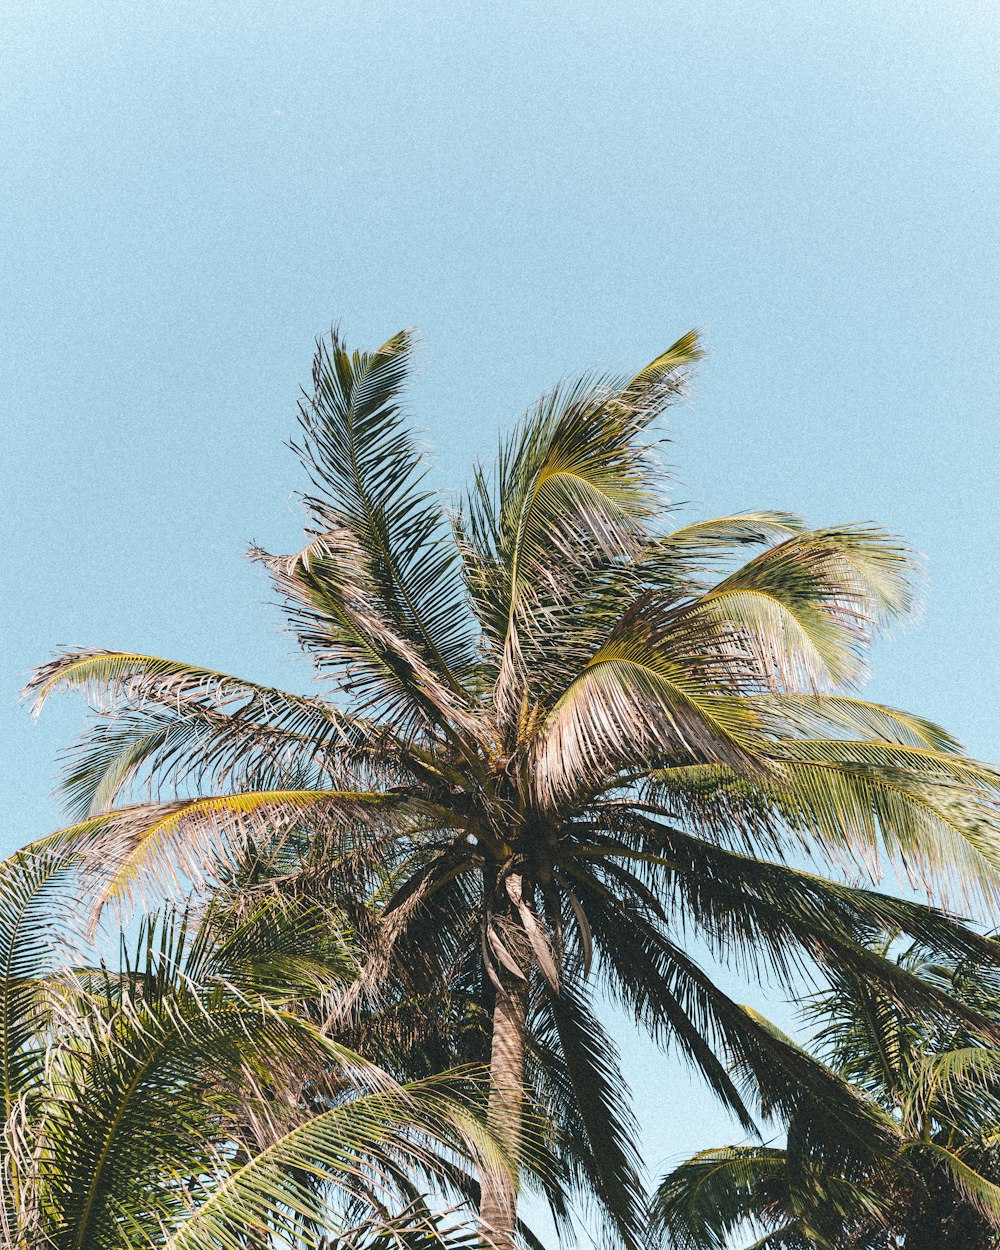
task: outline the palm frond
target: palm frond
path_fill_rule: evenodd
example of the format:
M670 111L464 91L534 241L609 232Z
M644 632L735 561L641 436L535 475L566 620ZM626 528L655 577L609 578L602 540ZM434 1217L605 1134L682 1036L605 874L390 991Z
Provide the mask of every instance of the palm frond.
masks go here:
M659 594L636 595L594 652L581 663L546 720L535 760L543 788L567 787L574 773L614 771L630 759L636 769L656 758L725 760L744 770L758 751L760 732L775 733L780 704L746 696L789 695L788 720L805 719L802 691L816 691L857 678L875 623L905 610L911 603L906 552L881 532L860 528L799 533L754 559L688 605ZM910 732L930 733L930 727L911 725ZM873 708L867 720L879 721Z
M653 770L649 776L658 805L709 838L740 838L745 846L808 847L836 862L858 865L877 880L883 853L914 885L929 889L932 882L943 898L956 892L972 906L980 899L990 909L1000 886L1000 831L996 772L950 752L878 742L835 739L790 739L766 744L772 768L753 772L716 764Z
M759 732L779 744L790 739L853 739L898 746L924 748L947 754L961 754L961 744L946 730L922 717L883 705L843 695L796 692L748 696L747 701L754 714Z
M785 1150L755 1145L725 1147L700 1152L677 1167L662 1180L652 1200L651 1213L654 1231L679 1250L728 1250L731 1235L749 1222L781 1227L793 1223Z
M469 693L451 676L441 677L434 663L426 659L420 646L393 622L381 605L378 583L366 563L365 555L351 531L343 529L318 536L304 552L290 557L275 557L255 549L252 556L265 564L284 602L301 644L321 669L327 670L360 711L408 737L419 730L425 737L454 727L474 737L478 727L469 709Z
M751 1228L768 1230L752 1245L763 1250L833 1250L834 1246L868 1244L859 1240L840 1241L842 1235L859 1238L870 1232L885 1234L881 1217L882 1197L871 1184L828 1173L802 1173L797 1166L790 1166L788 1150L757 1145L724 1147L700 1152L671 1171L659 1185L651 1206L653 1230L679 1250L727 1250L734 1232Z
M956 1152L937 1142L913 1143L911 1150L931 1158L942 1167L956 1188L971 1206L981 1214L994 1229L1000 1229L1000 1184L982 1175L961 1158Z
M558 995L546 994L538 1009L548 1029L555 1032L567 1082L572 1086L571 1103L575 1106L588 1147L584 1153L576 1146L588 1183L586 1188L593 1192L612 1231L615 1243L632 1248L641 1245L643 1199L641 1162L635 1144L639 1135L630 1105L630 1093L619 1072L615 1047L574 986L564 980Z
M627 616L584 666L548 713L532 746L532 766L539 791L553 802L589 785L587 778L630 771L642 773L656 760L724 762L741 773L752 763L751 745L754 726L752 711L725 685L719 686L705 676L705 662L693 652L678 650L667 644L645 611L635 610Z
M243 1165L232 1171L165 1244L165 1250L201 1250L205 1245L271 1248L275 1237L319 1250L328 1234L346 1239L350 1230L345 1221L337 1228L336 1197L368 1200L371 1235L400 1222L391 1215L394 1198L398 1204L400 1169L433 1161L437 1154L473 1149L501 1168L504 1162L467 1101L449 1080L436 1078L356 1098L294 1127ZM309 1179L321 1180L326 1190L318 1196ZM310 1233L310 1228L322 1223L327 1234Z
M421 455L406 425L400 401L414 341L410 331L402 331L373 352L348 353L337 331L318 343L313 365L313 388L300 405L302 442L294 446L313 483L314 493L305 498L319 535L347 530L356 545L352 557L363 564L372 590L372 609L394 633L409 641L441 682L458 692L476 668L475 636L458 573L458 559L445 513L434 495L426 489ZM304 570L314 566L311 554L303 559Z
M159 773L168 774L176 787L188 780L201 781L210 776L222 783L238 775L273 776L310 766L331 776L374 769L387 754L399 760L402 745L387 726L374 726L358 716L347 716L323 700L303 697L211 669L143 654L70 648L37 670L25 689L24 696L34 696L36 714L54 692L79 689L101 713L81 743L69 755L62 788L72 812L81 819L107 810L128 785L140 780L153 787Z
M660 591L666 591L677 597L701 594L706 589L702 579L728 563L748 546L766 546L782 541L806 528L802 519L792 514L772 511L756 511L689 523L653 540L644 554L639 557L643 579Z
M349 729L328 716L315 715L307 706L292 716L270 719L266 713L258 719L253 708L224 713L200 704L189 704L177 709L152 707L126 710L94 719L79 742L67 753L60 789L70 813L80 819L110 811L111 807L194 792L260 789L349 789L391 788L412 779L413 748L403 746L387 727L382 732L361 722Z
M794 868L728 850L637 813L620 815L622 849L628 847L629 831L641 830L645 837L631 840L631 845L647 853L640 859L666 913L688 918L720 955L745 959L757 971L761 960L790 984L802 973L806 956L846 975L856 972L863 982L903 993L907 986L916 997L903 1005L916 1008L918 1001L931 1011L936 1000L944 1011L954 1010L989 1031L990 1023L981 1010L938 988L872 946L886 933L910 935L926 949L989 969L996 967L1000 952L995 941L980 936L954 918L934 908L875 891L854 887Z
M3 1101L3 1123L8 1124L21 1097L34 1093L44 1060L44 1046L41 1041L51 1005L45 978L54 968L58 941L67 939L66 926L57 920L58 911L73 901L68 889L72 883L76 866L75 856L56 841L26 849L0 862L0 1091Z
M914 566L910 553L896 538L872 526L845 526L796 534L747 563L712 588L689 609L688 617L704 618L724 632L728 629L755 651L765 677L771 669L769 685L795 690L805 681L807 689L856 682L864 675L864 658L876 630L915 611Z
M680 391L684 369L700 356L695 338L689 334L628 383L589 378L556 390L543 400L500 452L495 495L487 474L480 468L458 524L471 589L481 622L501 661L496 695L501 706L521 700L513 692L542 658L558 661L558 652L544 641L596 571L634 555L646 521L653 515L658 474L642 434Z
M180 894L184 882L202 883L218 878L224 867L251 840L278 841L302 821L328 822L334 813L354 823L363 822L377 809L402 811L406 804L402 796L325 790L283 790L245 792L116 809L63 829L57 837L80 853L81 867L96 886L99 908L111 902L124 903L144 887Z

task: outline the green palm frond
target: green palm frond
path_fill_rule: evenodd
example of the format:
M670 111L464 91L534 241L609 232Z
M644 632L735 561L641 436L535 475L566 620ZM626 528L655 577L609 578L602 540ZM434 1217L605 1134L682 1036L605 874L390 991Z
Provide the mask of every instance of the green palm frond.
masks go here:
M872 524L851 524L799 532L750 561L715 587L718 594L741 587L769 592L793 609L808 605L821 606L845 626L867 637L872 629L905 619L919 606L913 553L894 535Z
M221 891L207 907L186 965L186 974L200 982L221 981L249 999L262 998L274 1005L290 1005L295 1002L325 999L339 992L357 976L358 964L342 919L310 898L270 893L261 898L235 896L229 901Z
M369 1210L368 1231L374 1235L393 1224L392 1205L399 1200L400 1161L423 1161L432 1165L439 1151L446 1157L458 1147L473 1148L495 1166L505 1166L502 1158L452 1081L437 1078L359 1097L295 1126L223 1180L165 1244L165 1250L201 1250L206 1246L271 1249L274 1237L319 1250L330 1235L347 1241L351 1225L337 1219L337 1197L366 1200ZM324 1184L319 1194L310 1182L313 1178Z
M912 1152L918 1152L931 1158L944 1169L957 1190L971 1206L985 1218L993 1229L1000 1229L1000 1183L982 1175L967 1163L954 1151L941 1144L932 1141L913 1144L910 1148Z
M544 785L566 786L573 775L609 771L664 756L682 762L696 758L730 762L745 770L759 751L759 730L774 734L781 707L759 696L789 694L788 720L802 723L807 715L800 692L821 689L856 677L875 622L906 610L911 600L902 551L891 537L860 528L798 533L747 564L686 606L661 595L636 596L591 656L582 663L551 711L534 763ZM910 732L930 733L930 727L911 725ZM874 725L879 720L873 708L866 719ZM846 705L840 712L841 724L848 718ZM865 720L858 706L854 719Z
M730 1236L751 1220L786 1227L795 1219L791 1207L785 1150L761 1146L732 1146L700 1152L671 1172L658 1187L652 1203L651 1213L654 1231L679 1250L728 1250Z
M630 1106L629 1092L618 1069L615 1047L574 987L564 981L558 995L546 994L538 1009L546 1030L552 1032L572 1091L571 1102L578 1109L579 1129L587 1138L588 1148L581 1161L587 1184L582 1187L584 1195L591 1189L611 1226L617 1243L629 1248L641 1245L643 1204L642 1169L636 1146L638 1131Z
M858 982L856 977L839 970L831 978L830 987L808 998L802 1013L813 1029L815 1046L843 1078L884 1107L897 1110L905 1098L914 1046L920 1046L919 1036L910 1025L912 1014L901 1010L899 1002L882 986Z
M678 618L677 629L704 631L718 631L716 648L724 646L727 637L734 649L745 651L758 688L780 690L821 689L858 681L864 673L863 661L875 629L911 613L915 606L911 563L907 552L894 537L872 527L855 526L798 533L748 562L708 591Z
M28 1038L45 1056L34 1073L22 1148L13 1156L9 1128L3 1149L8 1244L19 1248L43 1244L55 1250L121 1250L134 1245L164 1245L172 1235L196 1237L192 1217L206 1244L241 1245L249 1218L253 1237L295 1228L309 1245L342 1218L346 1246L379 1245L382 1235L414 1247L444 1244L448 1235L472 1244L472 1231L431 1212L421 1198L427 1184L440 1194L468 1175L468 1163L478 1156L501 1168L506 1165L482 1125L484 1080L478 1069L451 1073L401 1088L388 1075L287 1007L352 975L329 915L318 917L316 904L277 898L247 910L236 895L213 904L195 929L186 915L169 912L144 922L121 969L53 970L54 984L76 989ZM9 884L21 877L25 896L42 871L24 867L23 856L2 865ZM19 1192L6 1190L13 1174Z
M185 1214L193 1182L183 1186L178 1178L210 1177L227 1158L225 1121L250 1113L261 1126L280 1112L281 1099L268 1103L297 1069L320 1072L324 1064L348 1062L350 1070L372 1071L361 1060L322 1038L303 1019L269 1007L262 999L242 1000L218 984L202 990L191 985L178 963L184 943L184 928L153 925L139 936L144 958L120 980L107 974L103 1004L94 977L82 1012L65 1024L50 1047L47 1082L51 1091L43 1102L37 1170L45 1226L58 1250L119 1250L121 1212L150 1237Z
M500 663L498 699L503 703L508 683L522 684L536 662L565 663L554 643L553 626L566 615L580 588L599 570L635 554L647 520L654 514L658 472L643 433L681 390L684 369L700 355L694 335L687 335L628 383L590 378L556 390L543 400L500 452L494 493L486 470L477 469L472 490L460 514L458 527L477 613Z
M731 563L747 546L769 546L805 529L804 521L791 514L769 511L750 512L690 523L652 540L639 560L639 574L649 586L678 598L699 595L707 589L705 579Z
M354 824L369 819L376 809L401 812L407 806L403 797L373 792L344 792L328 790L253 791L115 809L62 830L57 837L79 854L82 869L97 887L96 907L125 902L152 888L179 894L185 882L202 883L217 879L226 866L251 841L278 841L303 821L338 815Z
M637 816L629 823L648 837L633 844L646 850L638 865L650 883L659 878L657 894L666 910L678 918L687 917L719 954L745 962L759 975L764 968L777 975L791 988L813 962L858 977L863 983L882 988L904 1006L960 1016L989 1032L991 1022L973 1006L931 984L870 946L882 932L903 933L950 958L964 958L986 963L996 960L996 945L935 908L837 882L784 865L742 855Z
M1000 1109L1000 1072L991 1038L996 1029L997 999L994 970L979 968L956 952L934 956L921 942L896 952L890 962L959 998L968 990L967 1010L988 1016L984 1031L959 1016L947 1020L902 1003L860 971L833 970L830 986L808 1000L807 1020L815 1027L814 1041L845 1082L895 1125L894 1135L847 1167L824 1156L826 1144L816 1130L817 1118L806 1102L788 1117L787 1147L776 1157L783 1174L780 1192L763 1184L735 1184L739 1208L726 1204L733 1195L726 1189L729 1149L698 1155L665 1178L655 1202L664 1204L657 1228L662 1235L676 1225L679 1245L689 1230L695 1235L715 1235L710 1192L712 1173L702 1162L722 1162L723 1191L719 1209L733 1211L762 1228L796 1227L809 1250L835 1250L857 1246L870 1250L889 1244L935 1245L949 1250L1000 1245L1000 1158L995 1149L995 1125ZM871 951L882 956L896 944L892 928ZM842 1197L863 1196L862 1206Z
M847 1226L862 1237L869 1228L884 1236L880 1215L880 1195L868 1184L852 1182L840 1176L814 1173L803 1177L789 1163L787 1150L762 1146L730 1146L701 1152L674 1169L658 1186L651 1208L653 1230L677 1250L728 1250L733 1233L750 1228L769 1230L752 1246L764 1248L793 1247L804 1250L833 1250L838 1246L868 1243L840 1241L836 1232Z
M305 500L320 535L346 531L356 545L356 563L363 563L371 596L384 622L416 649L442 683L458 691L477 666L472 626L458 574L457 559L445 513L434 495L426 489L421 454L406 426L400 400L413 346L412 333L403 330L373 352L349 353L335 330L327 341L319 340L313 365L313 388L300 405L302 442L294 446L315 487ZM302 575L313 574L331 590L336 579L323 577L311 553L300 562Z
M807 739L860 739L875 743L922 748L949 754L961 754L961 746L955 738L941 727L921 717L883 705L843 695L794 692L751 696L746 700L754 715L759 732L779 743L799 737Z
M744 845L805 846L835 861L859 864L875 879L883 858L895 863L915 885L959 894L971 903L981 900L990 908L1000 885L1000 845L995 773L951 753L873 741L788 739L765 747L772 767L753 772L716 764L654 770L649 776L656 802L675 819L686 821L706 837L743 839Z
M749 1130L756 1128L747 1106L755 1102L764 1118L791 1116L810 1106L821 1146L833 1156L855 1158L895 1135L894 1126L877 1110L866 1105L827 1068L792 1043L752 1011L732 1001L698 965L649 917L643 917L633 905L629 910L627 927L620 922L622 903L577 872L575 880L603 956L599 971L609 994L636 1013L636 1020L678 1047Z
M678 377L678 370L685 369L704 358L697 330L690 330L647 365L623 389L622 403L641 416L648 423L663 413L665 403L673 400L683 385L684 376Z
M52 988L45 983L54 966L58 942L67 940L66 926L57 922L56 913L73 902L69 888L74 884L75 857L54 839L49 844L19 852L0 863L0 1082L3 1100L3 1123L9 1122L20 1099L34 1094L44 1060L44 1047L40 1042L52 1008Z
M925 1030L911 1030L902 1079L897 1084L897 1101L902 1121L917 1136L930 1124L994 1126L1000 1119L1000 1059L989 1029L978 1033L970 1027L966 1038L955 1028L947 1050L928 1051ZM1000 1181L995 1169L997 1161L983 1141L984 1134L963 1134L964 1141L952 1131L948 1138L950 1145L959 1140L958 1148L967 1163L973 1163L992 1175L994 1181Z
M344 714L322 700L299 696L213 670L142 654L70 649L37 671L23 693L34 698L36 712L52 694L62 690L81 690L101 712L78 747L69 754L62 787L70 812L81 820L106 811L135 784L155 788L162 777L168 777L174 789L184 782L225 784L253 774L257 788L268 771L275 789L290 776L311 770L323 786L334 780L355 780L381 768L387 756L399 759L399 745L390 730Z

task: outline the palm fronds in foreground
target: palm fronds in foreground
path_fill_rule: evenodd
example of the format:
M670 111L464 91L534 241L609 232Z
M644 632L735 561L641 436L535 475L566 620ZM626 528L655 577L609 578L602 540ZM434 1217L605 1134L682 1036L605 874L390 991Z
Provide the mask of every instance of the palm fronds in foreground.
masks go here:
M91 863L91 886L104 902L175 884L210 885L248 842L303 843L298 889L323 876L339 886L344 906L381 909L352 1002L375 995L390 972L424 988L477 982L489 1022L492 1129L512 1159L521 1155L530 1014L546 1017L549 1043L561 1051L589 1163L575 1174L622 1246L637 1247L643 1234L643 1192L621 1089L587 1044L587 997L597 985L626 1005L657 1039L678 1044L744 1124L752 1122L747 1089L777 1116L796 1104L800 1080L820 1081L817 1066L792 1057L691 960L685 938L699 934L721 955L790 985L802 971L859 974L908 1007L941 998L940 991L870 951L873 934L897 928L950 957L993 961L994 949L939 912L833 882L821 871L835 865L876 872L886 860L921 885L948 883L956 898L992 904L1000 894L999 774L964 757L950 735L920 718L853 697L873 635L910 613L914 600L911 556L895 538L870 524L811 529L787 513L753 512L671 529L657 453L658 424L701 352L689 333L632 378L592 377L559 387L538 403L450 513L431 491L400 404L412 343L403 332L372 352L349 352L337 334L318 346L297 449L309 478L307 542L297 555L255 554L273 578L293 629L325 685L305 698L184 662L106 650L67 651L39 671L28 688L39 704L60 688L87 691L99 715L71 762L64 789L79 822L60 836ZM481 1219L503 1250L515 1244L517 1182L504 1168L482 1172ZM849 1099L843 1122L860 1136L883 1130ZM734 1063L747 1075L741 1088L728 1073Z
M174 911L147 920L122 968L66 966L44 936L59 937L54 917L67 909L74 868L63 852L21 853L0 865L0 957L5 971L0 1004L0 1081L6 1109L1 1150L3 1244L15 1250L112 1250L217 1248L327 1250L480 1246L480 1234L458 1207L445 1216L427 1204L428 1185L442 1199L475 1157L505 1166L480 1124L478 1080L471 1071L397 1084L386 1073L323 1034L309 1019L305 1004L341 988L353 969L340 940L308 904L291 907L279 900L247 910L212 905L196 926Z

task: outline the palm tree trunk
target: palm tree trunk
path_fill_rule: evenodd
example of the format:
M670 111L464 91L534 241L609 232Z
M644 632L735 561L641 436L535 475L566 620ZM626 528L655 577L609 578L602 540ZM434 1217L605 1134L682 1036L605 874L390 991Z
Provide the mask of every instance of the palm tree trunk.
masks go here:
M516 1211L518 1188L516 1169L520 1157L524 1092L524 1055L528 989L527 982L504 977L502 989L498 990L493 1011L488 1116L490 1127L507 1154L513 1170L484 1166L481 1176L480 1218L484 1231L497 1250L515 1250Z

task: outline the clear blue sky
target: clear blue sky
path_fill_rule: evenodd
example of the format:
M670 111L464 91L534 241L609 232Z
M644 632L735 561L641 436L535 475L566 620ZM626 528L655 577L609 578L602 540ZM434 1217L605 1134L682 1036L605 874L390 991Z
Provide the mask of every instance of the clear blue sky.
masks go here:
M591 366L637 367L692 325L702 328L710 354L673 426L678 497L702 515L755 506L799 510L817 523L874 518L901 532L929 558L928 608L923 623L879 650L872 694L942 720L979 755L1000 760L996 697L998 277L1000 12L985 0L897 4L802 0L443 4L217 0L21 0L6 5L0 34L2 471L0 639L0 850L9 850L54 826L55 755L80 723L80 705L65 699L34 726L14 701L25 672L59 643L137 648L304 688L309 674L280 630L262 575L241 557L251 539L277 551L297 544L296 462L284 448L315 336L337 320L355 343L376 344L402 325L419 326L424 344L412 402L446 486L553 380ZM722 1117L676 1067L626 1040L651 1165L731 1135Z

